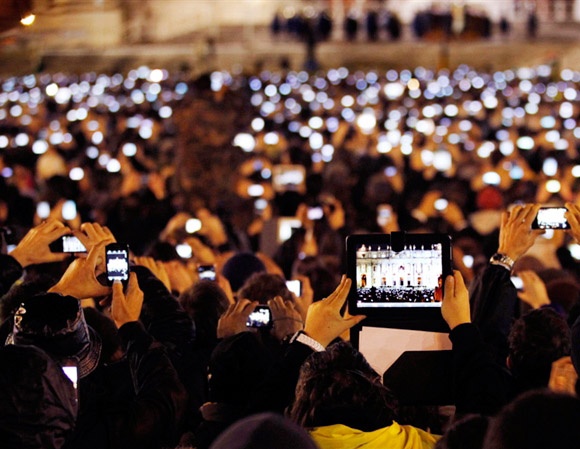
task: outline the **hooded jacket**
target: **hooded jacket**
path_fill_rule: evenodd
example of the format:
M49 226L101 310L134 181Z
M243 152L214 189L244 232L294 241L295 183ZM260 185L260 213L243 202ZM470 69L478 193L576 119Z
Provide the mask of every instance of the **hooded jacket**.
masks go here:
M317 444L320 449L347 449L351 448L366 449L426 449L433 448L440 437L411 426L403 425L393 422L391 425L371 432L365 432L339 424L315 428L310 431L310 435Z

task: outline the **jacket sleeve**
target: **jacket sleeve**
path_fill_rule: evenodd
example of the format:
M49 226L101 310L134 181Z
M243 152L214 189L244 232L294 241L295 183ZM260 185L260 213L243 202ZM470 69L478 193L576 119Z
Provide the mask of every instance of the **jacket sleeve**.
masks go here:
M115 432L119 437L120 447L132 447L151 448L162 447L174 444L179 424L186 410L187 394L175 371L163 345L155 341L146 331L142 324L138 322L124 324L119 330L119 334L128 359L135 392L135 399L122 418L114 420Z
M472 320L479 328L483 339L493 352L495 359L500 365L504 365L508 352L508 337L513 321L519 314L519 302L516 289L510 279L510 272L501 266L489 264L473 282L470 294Z
M505 367L496 363L488 347L484 342L478 328L473 324L467 323L458 326L450 332L449 337L452 342L453 368L453 382L456 410L457 415L463 415L473 413L488 415L493 415L504 405L509 401L510 393L510 375Z

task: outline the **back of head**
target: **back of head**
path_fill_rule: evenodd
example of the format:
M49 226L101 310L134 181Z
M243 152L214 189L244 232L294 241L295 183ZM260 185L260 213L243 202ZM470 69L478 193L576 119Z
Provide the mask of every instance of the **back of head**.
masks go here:
M570 330L564 318L551 309L536 309L519 318L513 325L509 335L509 362L511 370L518 382L518 386L522 390L547 386L550 374L552 362L570 353L571 343Z
M577 447L580 441L580 401L574 397L545 390L537 390L526 393L507 406L492 420L485 439L484 449L560 449Z
M217 283L213 281L204 280L198 282L180 295L179 301L185 310L195 323L196 333L196 341L205 344L209 342L214 342L217 338L217 324L220 317L228 308L229 301L225 293Z
M289 416L298 424L304 427L314 427L341 424L363 431L373 431L390 425L395 418L397 405L395 398L387 388L381 384L379 375L368 363L363 355L346 342L341 342L329 346L326 351L313 353L302 366L296 389L296 397Z
M254 415L239 421L231 426L211 445L210 449L316 449L316 445L305 430L282 416L272 413L261 413L263 414Z
M482 449L486 433L489 426L490 417L479 415L468 415L456 421L448 428L443 436L435 445L435 449Z
M249 278L238 292L238 298L243 299L249 299L253 301L257 301L261 304L267 304L268 300L275 298L276 296L280 296L286 301L294 301L292 294L286 286L285 280L280 275L265 273L256 273Z
M255 334L248 332L243 332L222 340L213 351L209 364L209 401L244 407L251 398L252 392L264 379L270 367L272 360L271 355Z
M72 383L65 376L59 365L40 349L32 346L9 345L0 348L0 421L0 439L2 449L56 449L62 447L73 430L76 421L77 407L75 392Z
M222 275L227 278L233 291L235 292L239 290L250 277L255 273L265 272L266 268L263 262L255 255L251 253L244 252L233 255L224 265L222 269Z

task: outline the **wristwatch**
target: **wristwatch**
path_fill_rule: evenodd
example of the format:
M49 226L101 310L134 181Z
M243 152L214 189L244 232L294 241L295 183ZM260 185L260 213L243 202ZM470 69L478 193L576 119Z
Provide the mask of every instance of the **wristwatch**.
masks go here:
M309 347L316 352L325 352L325 347L317 341L304 333L304 331L297 331L292 337L289 342L290 344L297 341Z
M514 265L515 261L508 256L508 255L500 253L495 253L495 254L491 256L490 261L491 264L498 265L503 267L509 271L511 271Z

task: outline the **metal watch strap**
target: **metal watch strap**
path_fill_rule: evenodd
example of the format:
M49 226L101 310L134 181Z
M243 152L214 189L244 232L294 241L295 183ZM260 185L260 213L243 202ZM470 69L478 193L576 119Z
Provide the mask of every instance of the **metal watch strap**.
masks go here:
M490 263L492 264L501 266L505 268L506 270L511 271L513 268L515 261L505 254L499 253L495 253L490 259Z

